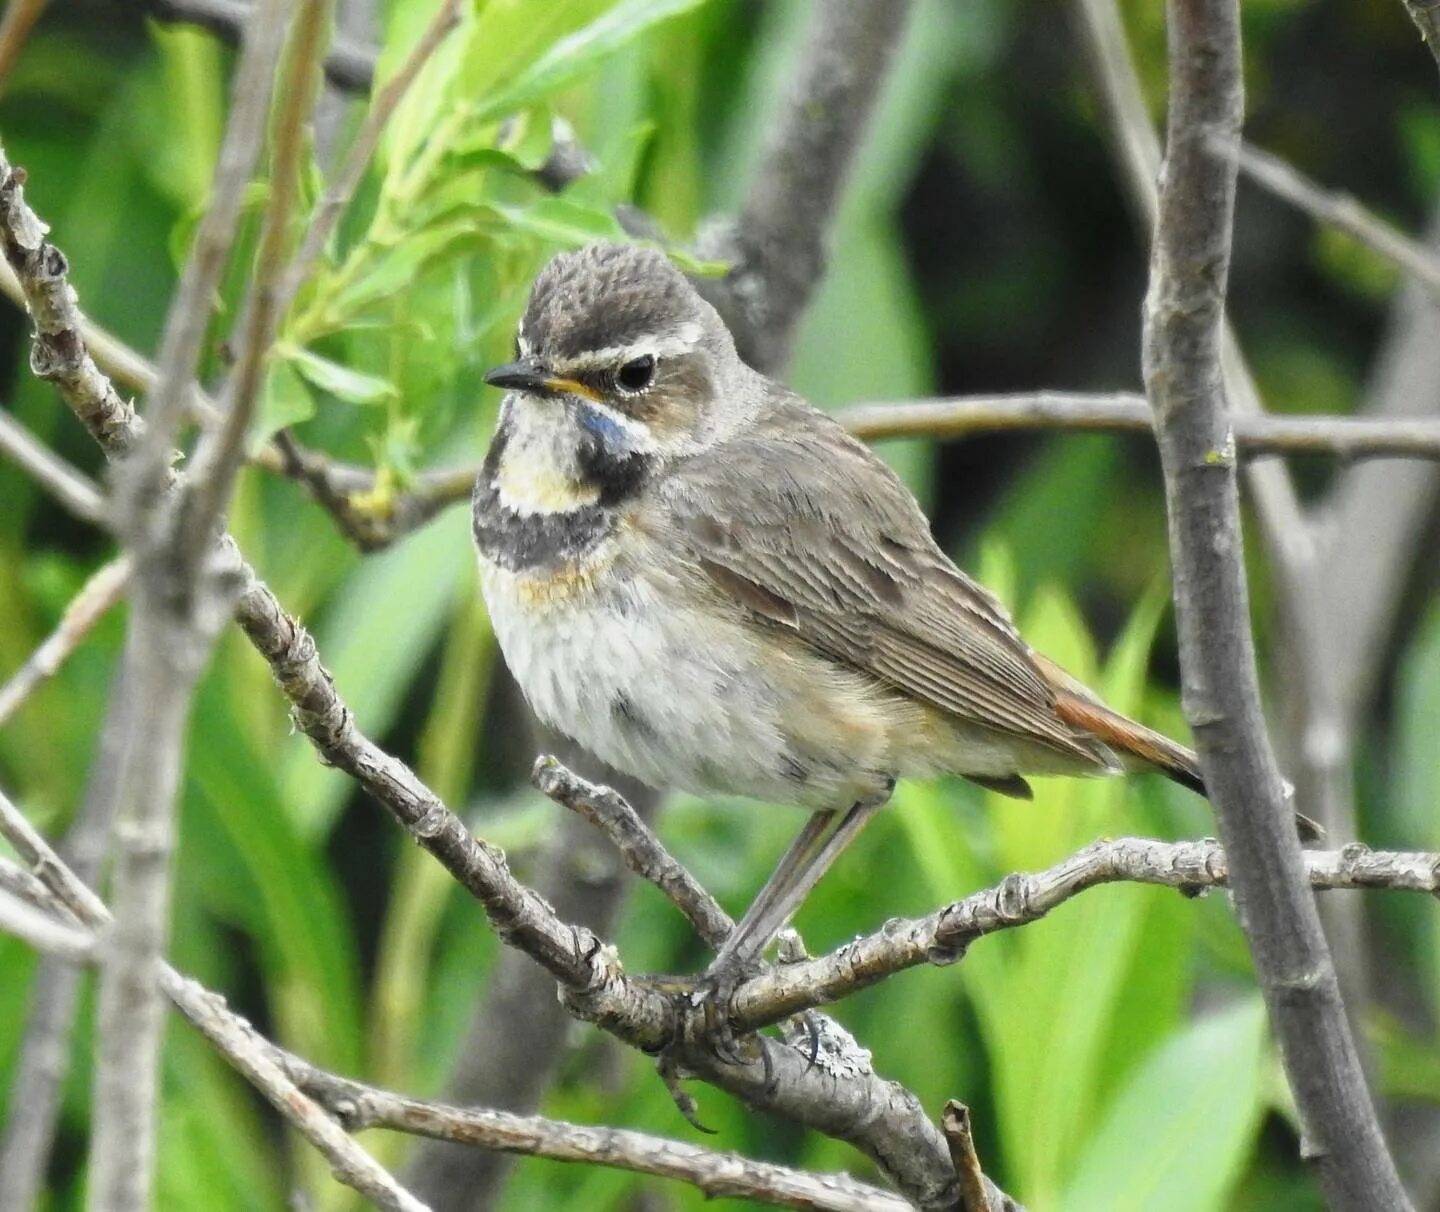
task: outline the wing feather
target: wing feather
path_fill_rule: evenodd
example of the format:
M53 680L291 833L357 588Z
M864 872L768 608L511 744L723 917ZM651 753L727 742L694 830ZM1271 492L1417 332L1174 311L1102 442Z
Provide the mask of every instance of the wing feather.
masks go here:
M1096 745L1057 714L1055 693L998 600L953 565L934 542L915 499L886 465L827 418L795 398L783 400L755 427L679 464L663 481L646 523L663 528L670 551L679 549L721 595L773 623L789 628L819 651L958 717L1017 735L1089 761L1104 761Z

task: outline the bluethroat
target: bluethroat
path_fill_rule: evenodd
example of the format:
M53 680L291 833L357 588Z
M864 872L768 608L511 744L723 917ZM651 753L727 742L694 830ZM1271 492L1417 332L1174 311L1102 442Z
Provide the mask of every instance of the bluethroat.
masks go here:
M1188 748L1106 707L1094 694L1024 642L1000 602L953 564L935 542L916 499L883 461L807 401L744 364L722 319L659 250L603 243L554 257L537 278L518 331L516 361L490 371L485 381L508 391L473 499L473 526L487 605L504 658L537 715L615 767L652 785L803 805L812 815L718 956L711 974L739 973L754 962L840 852L885 803L897 778L953 773L1004 795L1029 798L1026 775L1104 775L1151 769L1204 794L1196 757Z

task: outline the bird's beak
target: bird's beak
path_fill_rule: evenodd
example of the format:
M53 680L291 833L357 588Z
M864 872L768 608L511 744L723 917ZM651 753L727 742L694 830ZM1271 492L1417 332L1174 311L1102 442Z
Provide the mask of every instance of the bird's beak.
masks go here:
M491 369L483 378L486 383L503 389L519 391L536 396L550 397L568 394L580 396L592 400L596 398L593 390L577 380L554 375L536 359L526 358Z

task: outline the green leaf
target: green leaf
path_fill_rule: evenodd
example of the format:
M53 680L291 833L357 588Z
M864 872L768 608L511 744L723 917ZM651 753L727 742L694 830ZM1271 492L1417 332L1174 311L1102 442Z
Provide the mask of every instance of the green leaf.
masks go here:
M573 247L597 240L623 240L627 238L617 219L608 211L580 205L562 197L543 198L528 207L492 205L492 211L513 229L554 244Z
M549 44L539 56L525 63L519 54L497 73L482 76L483 55L467 59L461 80L486 89L477 105L477 114L495 116L518 110L559 89L654 26L697 7L704 0L620 0L581 27ZM563 26L576 14L596 8L593 3L567 3L559 0L548 7L553 15L540 20L530 7L528 25L546 27ZM476 42L487 36L482 30L491 11L519 7L499 2L490 4L478 25ZM537 40L533 35L525 42L532 49Z
M1256 995L1233 1007L1195 1022L1166 1042L1139 1069L1120 1092L1086 1148L1061 1205L1068 1212L1140 1212L1163 1207L1168 1212L1218 1212L1228 1206L1228 1194L1253 1151L1264 1107L1264 1059L1267 1035L1264 1005Z
M398 394L395 386L387 380L343 366L302 347L284 342L277 349L278 354L292 363L300 374L313 385L340 399L359 405L375 405L394 400Z
M479 237L474 221L468 218L458 218L410 233L375 259L368 271L346 285L326 308L326 329L351 321L351 317L411 286L419 275L461 251Z
M314 400L304 381L297 372L293 362L275 357L267 366L259 400L256 420L248 439L248 447L252 454L279 430L310 419L315 413Z

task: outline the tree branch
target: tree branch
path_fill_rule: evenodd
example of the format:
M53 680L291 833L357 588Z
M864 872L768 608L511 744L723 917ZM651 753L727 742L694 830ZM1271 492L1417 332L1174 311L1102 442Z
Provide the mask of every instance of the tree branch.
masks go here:
M83 641L95 625L126 593L131 569L129 558L122 555L105 564L89 578L67 607L58 625L25 662L0 688L0 727L6 722L37 687L56 673L64 662Z
M586 818L609 838L631 871L658 887L691 923L699 936L716 949L734 929L734 921L683 865L673 857L626 799L607 786L598 786L575 776L552 756L538 757L531 771L531 783L546 796Z
M825 956L776 967L749 980L737 991L733 1014L738 1028L752 1031L814 1006L832 1003L907 969L927 964L944 966L959 960L976 940L999 931L1031 924L1080 893L1104 884L1120 882L1175 888L1190 897L1231 884L1231 863L1224 848L1214 840L1175 843L1139 838L1097 841L1042 872L1010 874L997 886L975 892L920 919L893 919L877 932L852 940ZM1301 879L1316 889L1383 889L1440 894L1440 854L1376 851L1354 844L1335 851L1304 851Z
M220 423L202 438L176 508L175 553L183 563L193 563L210 549L245 454L245 443L258 402L265 363L285 308L286 257L291 238L291 215L297 204L306 151L307 127L321 84L320 66L333 16L334 0L304 0L292 19L286 57L279 70L282 83L271 127L272 146L265 202L261 214L254 268L239 313L241 318L234 362L222 393Z
M807 38L791 77L792 82L771 125L761 160L738 220L714 226L701 240L704 255L729 261L733 268L718 284L696 283L727 320L743 359L762 371L776 372L787 362L797 323L823 273L829 234L847 176L909 15L911 0L815 0Z
M4 453L59 501L71 514L102 529L108 526L104 500L99 489L91 479L46 447L8 413L0 409L0 453Z
M1440 67L1440 7L1431 0L1404 0L1405 6L1436 62Z
M324 1071L270 1043L225 1005L224 999L164 964L157 981L171 1001L272 1104L327 1156L338 1179L375 1200L382 1208L422 1209L344 1133L378 1127L507 1152L609 1166L686 1181L713 1197L746 1198L779 1206L857 1212L861 1209L899 1209L912 1206L898 1197L842 1175L814 1175L626 1130L581 1125L484 1109L458 1108L411 1099ZM93 959L94 933L110 921L104 905L49 847L14 805L0 792L0 832L44 878L11 879L7 864L0 869L0 926L42 949L76 960ZM48 910L58 903L84 930L56 918Z
M1167 151L1145 315L1144 367L1165 472L1186 709L1230 859L1237 905L1322 1186L1332 1208L1406 1208L1408 1203L1382 1138L1341 1001L1339 985L1305 874L1285 789L1265 734L1250 632L1234 460L1224 457L1229 431L1222 372L1224 296L1229 263L1236 171L1234 160L1213 155L1208 140L1238 143L1242 106L1238 5L1232 0L1169 0L1171 89Z
M1152 433L1153 417L1143 396L1135 393L1040 392L852 405L835 413L836 419L857 436L870 441L902 436L925 436L945 439L1022 431ZM374 489L373 473L297 446L286 435L276 439L287 461L281 472L298 481L330 513L343 533L362 551L382 550L451 506L469 499L479 466L424 472L411 487L396 494L386 516L357 512L350 502ZM1383 419L1340 416L1279 416L1264 414L1235 416L1234 437L1239 452L1251 458L1284 455L1307 455L1351 459L1394 458L1440 461L1440 422L1427 419Z
M157 994L166 995L240 1073L326 1157L336 1178L364 1194L389 1212L429 1212L352 1140L337 1121L296 1086L275 1057L276 1049L257 1035L244 1020L228 1011L223 1001L161 960L147 974ZM70 958L89 958L95 949L96 935L108 932L115 924L109 909L56 853L4 793L0 791L0 832L89 938L90 946Z
M232 46L240 43L247 27L253 21L256 8L255 0L148 0L147 9L156 18L163 21L192 24L207 29ZM376 60L374 49L354 45L338 38L324 59L324 72L329 83L338 90L350 93L368 93L372 87Z
M607 1166L686 1182L711 1198L740 1198L775 1206L843 1212L898 1212L913 1207L905 1199L841 1174L812 1174L635 1131L578 1124L484 1108L463 1108L413 1099L319 1071L303 1063L289 1065L292 1074L305 1091L341 1115L350 1130L381 1128L513 1154L539 1156L554 1160Z
M1211 147L1218 153L1233 155L1241 172L1268 191L1316 220L1342 231L1401 269L1433 293L1440 294L1440 260L1421 242L1412 238L1368 210L1349 194L1325 189L1310 180L1292 165L1279 157L1255 147L1243 144L1228 149L1216 141Z
M1297 796L1333 838L1355 837L1356 827L1347 738L1338 727L1340 707L1336 670L1326 643L1328 614L1334 591L1320 568L1317 537L1302 508L1286 467L1252 462L1242 468L1270 565L1280 654L1274 662L1284 699L1282 714ZM1081 31L1098 76L1097 83L1124 168L1125 184L1148 245L1155 226L1158 207L1159 145L1147 111L1116 0L1075 0ZM1359 1006L1368 992L1367 957L1358 907L1343 902L1329 907L1328 926L1335 934L1344 985ZM1229 322L1222 329L1222 372L1232 410L1229 421L1264 415L1262 400Z
M1034 430L1116 432L1154 432L1154 417L1144 396L1132 393L1043 392L856 405L837 411L836 418L854 435L868 441L904 436L958 437L989 433ZM1263 414L1233 416L1230 424L1236 452L1253 458L1270 455L1323 455L1344 458L1395 457L1440 460L1440 422L1427 419L1380 419L1343 416L1282 416Z
M213 297L235 233L244 191L263 145L274 67L284 32L282 0L267 0L246 42L235 77L231 114L220 151L211 197L167 318L143 437L123 444L128 453L117 490L120 523L137 570L120 683L128 700L128 725L118 777L117 841L113 885L115 920L105 939L99 991L88 1206L110 1212L143 1212L151 1203L163 1006L154 980L168 937L170 863L174 834L174 813L191 692L224 618L230 579L221 563L205 560L211 549L187 559L167 496L174 446L195 376ZM12 258L22 283L27 276Z

